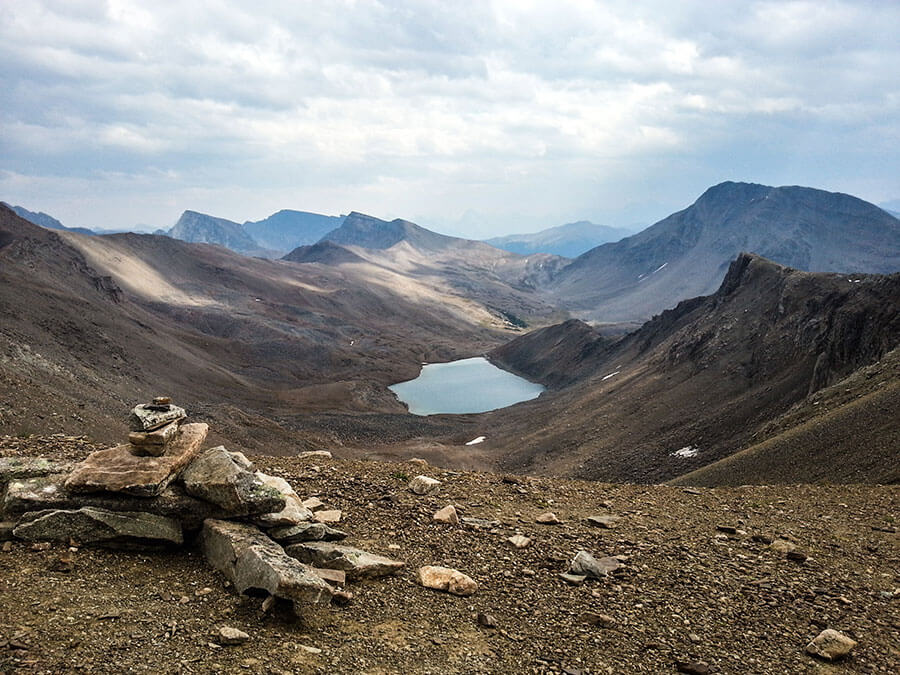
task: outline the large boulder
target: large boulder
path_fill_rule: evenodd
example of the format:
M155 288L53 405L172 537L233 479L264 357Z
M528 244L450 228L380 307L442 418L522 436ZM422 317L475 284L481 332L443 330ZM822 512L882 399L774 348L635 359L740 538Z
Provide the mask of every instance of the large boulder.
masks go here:
M257 475L246 470L240 466L222 445L207 450L200 455L182 472L181 479L188 494L219 506L231 516L241 516L263 514L282 511L286 506L286 498L279 490L264 483Z
M188 496L179 485L170 485L158 496L152 499L121 494L103 492L80 494L67 492L63 485L65 476L54 475L38 478L33 478L13 481L9 484L1 502L0 507L6 518L15 519L27 512L55 509L60 510L76 510L82 507L92 507L114 511L141 511L172 518L180 522L184 530L198 530L205 519L227 517L226 513L216 505Z
M287 546L285 550L287 554L314 567L340 570L345 572L348 579L371 578L383 577L395 573L406 564L383 556L366 552L352 547L326 542L303 542Z
M104 492L122 493L144 497L158 496L166 487L199 453L208 431L208 425L204 423L183 424L177 437L165 447L165 453L158 457L137 456L133 453L131 444L124 444L108 449L94 452L76 466L65 483L66 489L72 492Z
M27 513L20 519L13 532L17 538L34 541L57 541L68 542L71 538L82 544L92 544L120 548L156 548L168 545L179 545L183 543L182 531L178 522L172 519L144 512L116 512L90 507L84 507L77 510L49 510Z
M287 555L283 548L252 525L212 519L205 522L200 537L201 548L208 562L233 582L237 590L242 593L257 590L264 591L270 595L288 599L296 602L323 603L329 602L334 590L306 565Z

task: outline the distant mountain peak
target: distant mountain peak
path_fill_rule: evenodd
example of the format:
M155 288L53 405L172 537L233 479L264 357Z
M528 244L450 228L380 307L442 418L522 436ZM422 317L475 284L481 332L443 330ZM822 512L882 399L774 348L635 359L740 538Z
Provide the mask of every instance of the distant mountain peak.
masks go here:
M401 219L387 221L359 212L353 211L345 217L341 226L325 235L323 239L339 244L357 246L370 249L388 249L404 240L411 244L425 250L441 250L459 239L439 234L408 221Z
M244 230L243 226L236 222L190 210L185 210L174 226L167 233L173 238L192 243L206 243L219 245L241 253L250 254L261 254L262 250L258 243Z
M506 235L485 240L484 242L501 249L522 255L541 253L552 254L570 258L574 258L591 249L604 243L617 241L633 233L633 230L599 225L586 220L582 220L550 228L534 233Z

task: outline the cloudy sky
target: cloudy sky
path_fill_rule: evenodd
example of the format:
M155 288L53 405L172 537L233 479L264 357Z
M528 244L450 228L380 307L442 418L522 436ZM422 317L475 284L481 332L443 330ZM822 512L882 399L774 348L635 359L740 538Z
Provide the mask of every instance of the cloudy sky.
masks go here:
M691 203L706 187L725 180L804 185L851 193L877 203L900 198L900 3L850 1L772 2L525 0L367 0L255 1L3 0L0 11L0 199L50 213L69 225L101 227L170 226L186 208L240 221L259 219L283 207L333 214L356 210L382 217L404 217L447 232L474 237L544 228L579 218L618 226L654 220Z

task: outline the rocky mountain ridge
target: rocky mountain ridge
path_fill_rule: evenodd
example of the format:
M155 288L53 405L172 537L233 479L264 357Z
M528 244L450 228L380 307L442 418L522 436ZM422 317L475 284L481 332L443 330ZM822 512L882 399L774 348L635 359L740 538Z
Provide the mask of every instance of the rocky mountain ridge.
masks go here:
M617 241L634 233L634 230L595 224L589 221L579 221L527 234L513 234L486 239L485 242L498 248L522 255L541 253L551 254L569 258L574 258L601 244Z

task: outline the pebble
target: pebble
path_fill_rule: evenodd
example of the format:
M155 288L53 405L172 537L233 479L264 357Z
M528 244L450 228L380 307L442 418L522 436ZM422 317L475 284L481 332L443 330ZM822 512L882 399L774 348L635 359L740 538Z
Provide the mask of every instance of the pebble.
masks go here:
M541 514L536 518L536 522L542 524L557 524L560 522L558 518L555 513L551 512L546 512Z
M508 538L508 542L512 544L515 548L520 549L526 548L532 543L531 539L525 536L521 535L515 535Z
M435 494L440 488L442 482L424 475L419 475L412 479L408 485L409 490L418 495L428 495Z
M806 652L811 655L830 661L835 661L840 659L847 655L858 643L845 635L833 629L824 630L806 646Z
M237 645L242 644L249 640L250 635L245 632L235 628L227 626L223 626L218 630L217 637L219 644L226 645Z
M476 619L477 624L482 627L489 628L496 628L496 620L494 616L490 614L486 613L478 613Z
M454 525L459 524L459 517L455 508L453 505L448 505L433 514L433 520L442 523Z
M313 517L316 522L323 523L335 523L340 521L342 517L342 510L322 510L314 513Z

